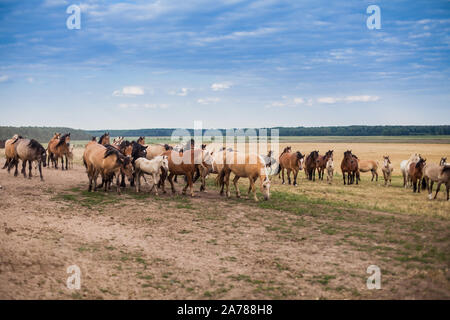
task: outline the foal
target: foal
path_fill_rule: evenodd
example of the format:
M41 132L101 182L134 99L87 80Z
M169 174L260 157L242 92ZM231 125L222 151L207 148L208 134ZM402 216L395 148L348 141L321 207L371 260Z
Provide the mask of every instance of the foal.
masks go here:
M387 184L391 185L391 179L392 173L394 169L391 163L389 156L383 156L383 165L381 169L382 170L385 182L385 186L389 185Z

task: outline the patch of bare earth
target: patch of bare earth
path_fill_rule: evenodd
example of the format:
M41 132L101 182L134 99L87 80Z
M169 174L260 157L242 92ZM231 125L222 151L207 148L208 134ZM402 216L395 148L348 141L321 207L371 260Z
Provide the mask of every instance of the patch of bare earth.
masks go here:
M77 165L69 172L44 168L45 183L34 177L30 180L0 171L0 182L3 187L0 191L0 299L208 299L299 299L334 298L338 299L431 298L446 299L450 298L449 281L449 222L443 219L350 209L332 208L318 204L305 206L305 212L262 208L246 198L239 200L221 198L215 189L192 198L184 196L136 194L130 188L118 197L114 191L89 194L84 191L87 187L87 178L83 167ZM367 290L367 267L373 264L380 266L382 290ZM67 267L75 264L81 268L81 290L71 290L66 287Z

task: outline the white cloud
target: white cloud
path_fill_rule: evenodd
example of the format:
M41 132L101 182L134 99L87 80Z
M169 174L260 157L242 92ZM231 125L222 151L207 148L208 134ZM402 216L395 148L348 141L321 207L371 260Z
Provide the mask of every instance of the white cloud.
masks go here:
M293 102L295 103L293 104L297 104L296 105L305 103L305 100L302 98L294 98Z
M306 100L305 99L300 97L296 97L292 99L290 99L286 96L282 96L283 101L275 101L265 107L269 108L273 108L292 107L300 105L305 104Z
M188 95L188 94L191 90L192 89L184 88L179 89L181 90L175 91L169 91L170 96L171 95L186 96Z
M119 108L124 109L166 109L170 106L167 104L145 104L127 103L122 103L118 105Z
M127 86L125 87L124 87L120 90L116 90L113 92L113 96L133 96L144 95L145 92L143 88L138 86Z
M233 32L229 34L218 36L207 37L198 39L198 42L203 43L227 40L237 40L243 38L256 37L266 35L280 31L280 29L276 28L260 28L255 30L249 31L239 31Z
M64 0L45 0L43 4L44 7L48 7L59 6L67 5L68 3L68 1Z
M34 83L35 79L33 77L29 77L25 79L27 80L26 81L30 83Z
M1 75L0 78L0 82L4 82L8 80L9 80L9 76L5 75Z
M214 83L211 85L211 89L214 91L222 91L231 88L232 84L231 82L224 82L222 83Z
M218 98L201 98L196 101L200 104L206 105L210 104L214 104L220 101L220 99Z
M356 102L374 102L379 100L379 96L360 95L362 96L349 96L341 98L339 97L322 97L317 99L318 104L319 103L330 104L334 104L338 102L345 102L349 103Z

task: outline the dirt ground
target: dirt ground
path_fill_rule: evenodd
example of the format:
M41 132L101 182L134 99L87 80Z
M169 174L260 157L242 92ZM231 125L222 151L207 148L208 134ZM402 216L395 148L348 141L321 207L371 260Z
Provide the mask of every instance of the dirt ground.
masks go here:
M193 198L168 194L157 197L147 192L136 194L129 187L119 196L114 191L87 193L87 179L84 167L76 163L74 169L67 171L44 168L44 183L36 175L30 180L0 170L0 293L0 299L311 299L450 299L450 224L448 219L449 203L440 199L439 206L444 214L436 215L407 214L396 210L382 210L350 205L325 198L328 186L325 182L306 182L302 176L299 189L280 185L278 178L274 178L272 200L255 204L251 199L221 198L210 180L207 193L199 193ZM381 290L369 290L366 285L369 265L378 265L381 271ZM66 288L67 268L76 264L81 270L81 286L79 290ZM361 186L333 189L334 194L362 190L371 183L364 180ZM301 190L308 190L320 184L315 194L306 194ZM397 193L406 194L405 190L398 188ZM419 200L426 201L424 193Z

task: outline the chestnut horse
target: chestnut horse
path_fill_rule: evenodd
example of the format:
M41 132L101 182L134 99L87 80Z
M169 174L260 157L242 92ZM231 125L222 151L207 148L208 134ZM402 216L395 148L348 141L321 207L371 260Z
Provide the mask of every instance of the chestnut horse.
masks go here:
M327 163L330 158L332 158L333 152L333 150L330 150L326 152L325 155L319 155L317 161L316 165L318 173L318 178L319 180L323 180L325 170L327 166Z
M290 153L292 150L291 146L288 146L284 148L282 153L280 154L279 159L286 153ZM278 169L279 170L278 173L278 178L281 179L281 175L282 171L284 173L282 169L281 171L281 166L279 166Z
M306 157L304 166L305 168L305 173L307 176L308 180L316 181L315 180L315 174L317 163L317 162L319 155L319 151L313 151Z
M189 186L191 196L194 197L193 182L194 175L202 161L202 150L196 149L192 149L184 152L178 152L173 150L169 150L165 151L162 155L167 157L169 170L170 174L166 177L171 185L172 193L175 194L176 192L172 178L176 175L185 175L187 183L183 189L182 194L186 194L186 191ZM165 184L166 174L161 174L160 184L164 193L165 193Z
M282 184L285 184L284 173L285 168L287 172L288 183L290 186L291 182L290 173L293 172L294 183L293 184L295 187L297 184L297 177L299 170L302 170L302 166L304 158L304 155L300 154L302 153L298 151L293 153L291 152L284 152L279 158L279 170L281 170L282 178Z
M413 188L413 192L417 192L420 193L421 186L417 184L422 180L423 174L423 170L426 163L426 159L420 158L418 162L416 163L410 163L409 166L409 176L411 177ZM422 183L422 188L425 189L426 185L425 180L423 180Z
M63 135L59 138L59 142L50 146L49 144L48 150L51 155L50 159L54 162L55 168L56 169L58 169L58 159L61 158L61 169L64 170L64 158L65 156L66 162L66 167L65 169L68 170L68 161L70 150L70 133L68 133Z
M40 143L33 139L19 139L15 144L15 160L10 162L9 166L15 165L15 171L14 176L18 176L18 159L22 160L22 173L26 179L26 164L28 160L29 166L29 180L32 176L32 162L37 160L41 181L43 181L42 170L41 163L45 168L46 164L46 151L44 147Z
M351 150L346 150L348 151L344 152L344 157L341 163L341 169L343 177L344 185L346 184L346 180L345 173L347 173L347 182L349 185L355 183L355 179L357 185L358 183L359 174L357 156L353 155ZM356 175L356 179L355 178Z
M48 156L47 162L50 168L50 163L54 164L53 165L54 168L55 166L55 164L53 160L53 154L50 150L50 148L54 147L58 143L61 136L61 133L54 133L54 135L50 140L48 143L47 148L47 158Z

